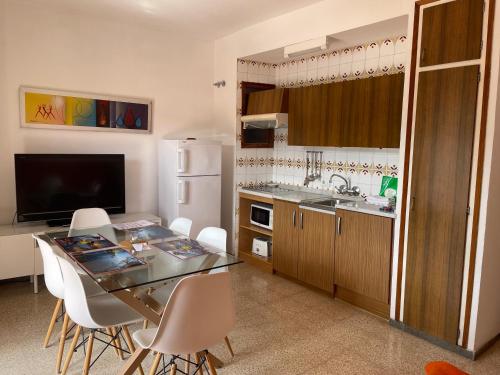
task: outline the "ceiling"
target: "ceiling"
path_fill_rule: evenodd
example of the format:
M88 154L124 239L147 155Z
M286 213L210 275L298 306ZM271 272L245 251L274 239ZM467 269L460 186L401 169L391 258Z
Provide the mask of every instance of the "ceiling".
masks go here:
M328 36L328 45L327 50L332 51L354 46L371 41L377 41L384 38L407 34L408 18L406 15L372 24ZM245 59L270 63L278 63L289 60L284 58L284 47L253 55L249 56L243 57ZM311 55L304 53L304 57ZM317 50L314 54L319 54Z
M146 24L152 27L161 29L194 34L203 39L216 39L270 18L316 3L319 0L197 0L25 0L31 3L47 8L56 9L105 18L112 19L123 22L130 22Z

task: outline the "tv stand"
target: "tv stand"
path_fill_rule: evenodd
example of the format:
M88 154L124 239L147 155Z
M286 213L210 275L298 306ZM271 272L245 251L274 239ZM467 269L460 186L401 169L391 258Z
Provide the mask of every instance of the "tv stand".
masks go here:
M55 219L47 220L46 222L49 228L50 227L62 227L69 226L71 223L72 218L63 218L59 219Z

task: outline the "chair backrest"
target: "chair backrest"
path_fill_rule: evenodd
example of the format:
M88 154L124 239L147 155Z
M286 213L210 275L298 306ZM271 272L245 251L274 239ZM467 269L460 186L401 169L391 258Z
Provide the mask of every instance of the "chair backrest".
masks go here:
M100 208L85 208L83 209L79 209L74 212L71 223L70 229L82 229L102 226L112 224L107 213L104 209Z
M227 233L224 229L216 227L207 227L202 229L197 237L197 241L206 244L215 248L221 251L226 251Z
M85 328L102 328L96 324L93 319L88 306L86 293L80 277L72 264L62 257L56 256L61 269L64 281L65 298L64 301L66 311L73 322Z
M192 220L191 220L187 218L180 217L173 220L169 227L171 230L179 233L189 238L191 229L192 224Z
M204 350L221 342L228 334L235 324L235 311L233 303L231 281L229 271L215 274L200 274L184 278L177 284L168 301L154 339L151 345L151 349L164 353L176 353L181 354L194 353Z
M33 234L33 237L38 243L39 248L42 256L44 272L44 278L46 286L50 293L55 297L60 299L64 299L64 285L62 273L56 256L50 244L44 240Z

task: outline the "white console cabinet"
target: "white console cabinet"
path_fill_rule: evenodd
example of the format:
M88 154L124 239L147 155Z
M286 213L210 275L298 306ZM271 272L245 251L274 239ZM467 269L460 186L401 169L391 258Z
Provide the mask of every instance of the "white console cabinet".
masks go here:
M8 279L27 276L31 276L34 283L34 293L38 292L37 276L43 274L43 264L40 252L31 234L37 234L55 231L67 230L69 227L50 227L43 223L36 223L23 223L11 225L0 225L0 280ZM145 219L155 223L161 225L161 218L155 215L144 213L132 213L128 214L111 215L111 219L112 223L122 223Z

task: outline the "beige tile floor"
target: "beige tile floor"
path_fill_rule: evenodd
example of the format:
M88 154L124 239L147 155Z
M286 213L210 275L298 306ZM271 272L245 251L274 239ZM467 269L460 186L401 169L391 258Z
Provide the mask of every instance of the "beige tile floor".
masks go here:
M210 349L225 362L225 367L219 370L220 375L274 374L422 374L425 363L434 360L446 360L473 374L500 374L500 342L474 362L434 346L425 341L390 327L387 322L349 305L276 276L265 274L248 265L239 265L232 268L238 323L230 337L236 356L231 359L223 344ZM0 283L0 374L54 374L56 350L55 336L50 347L44 350L41 346L55 300L43 287L39 295L34 295L29 282ZM91 374L116 374L122 363L110 349L99 360L91 370ZM80 350L75 355L69 374L81 374L83 355ZM152 358L147 358L143 367L148 370Z

